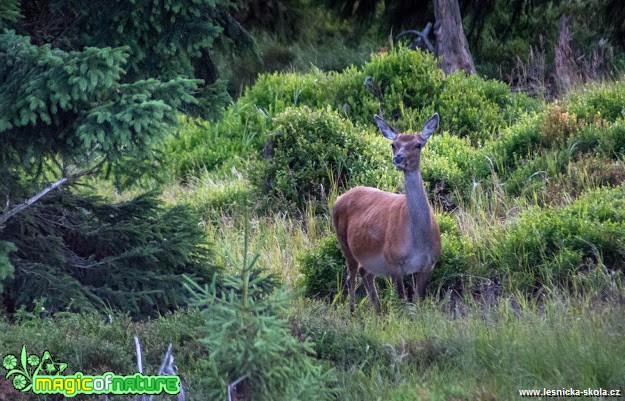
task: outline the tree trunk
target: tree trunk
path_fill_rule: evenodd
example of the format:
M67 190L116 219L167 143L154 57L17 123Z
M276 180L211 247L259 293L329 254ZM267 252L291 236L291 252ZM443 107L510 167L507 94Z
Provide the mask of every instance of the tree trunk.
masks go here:
M464 71L468 74L475 74L475 69L471 54L469 50L468 42L463 30L458 0L434 0L436 24L435 27L437 56L440 57L439 67L447 74L460 70Z

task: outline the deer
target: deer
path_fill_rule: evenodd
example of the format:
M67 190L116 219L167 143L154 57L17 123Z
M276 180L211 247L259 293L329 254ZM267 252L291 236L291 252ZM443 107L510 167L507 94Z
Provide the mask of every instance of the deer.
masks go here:
M404 194L396 194L370 187L360 186L351 189L337 198L332 209L333 226L343 255L346 261L350 312L354 313L356 279L359 271L368 296L376 311L380 313L380 303L374 280L376 276L390 276L396 287L398 297L405 300L404 276L414 274L413 289L421 300L425 298L425 288L434 266L441 256L441 238L439 228L425 190L420 170L420 160L421 152L427 141L438 127L439 117L436 112L424 125L420 133L404 135L376 114L374 118L377 126L384 137L392 141L393 163L404 175Z

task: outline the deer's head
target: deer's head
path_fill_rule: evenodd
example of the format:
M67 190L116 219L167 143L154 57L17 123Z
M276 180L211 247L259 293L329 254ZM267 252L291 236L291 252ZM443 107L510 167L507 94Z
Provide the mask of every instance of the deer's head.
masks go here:
M393 162L397 169L407 172L411 172L419 170L420 164L420 154L422 149L433 132L437 129L439 121L439 117L436 112L424 125L420 133L414 134L402 134L383 119L375 114L375 121L383 136L392 141L391 146L393 150Z

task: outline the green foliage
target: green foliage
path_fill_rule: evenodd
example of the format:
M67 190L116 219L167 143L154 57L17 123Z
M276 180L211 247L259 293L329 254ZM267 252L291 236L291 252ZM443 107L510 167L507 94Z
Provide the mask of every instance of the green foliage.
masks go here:
M181 273L192 274L202 281L208 280L214 271L207 262L210 253L202 231L197 224L197 216L186 207L166 207L150 193L119 204L109 204L106 200L91 196L83 196L60 192L32 206L23 213L10 220L0 235L1 240L11 239L17 249L8 257L15 270L14 278L6 282L5 303L12 310L24 305L29 306L33 299L45 298L44 306L49 313L64 311L116 310L125 312L136 318L152 316L186 304L186 298L180 278Z
M462 72L457 72L446 77L441 88L440 93L436 93L435 101L433 107L441 116L441 127L456 135L470 138L473 144L484 143L493 136L498 129L505 127L517 118L523 111L535 111L538 106L538 102L522 94L515 94L510 92L510 88L504 82L493 80L486 80L476 75L468 76Z
M181 203L191 205L201 218L203 224L213 224L218 225L236 216L243 210L250 205L254 206L253 189L243 176L234 169L230 174L217 174L205 172L200 177L189 177L184 185L176 185L168 189L168 193L175 204Z
M62 50L49 44L35 45L36 40L5 29L0 35L0 195L7 200L6 217L20 203L54 183L72 185L78 177L96 172L102 164L117 180L138 180L140 173L154 173L155 149L169 131L178 124L177 111L197 101L192 94L200 81L176 77L164 82L152 78L129 80L124 76L131 58L128 47L85 47L81 50ZM184 209L163 210L152 197L142 198L117 211L116 206L107 207L105 201L62 194L40 206L35 203L14 216L0 230L0 238L16 245L18 250L10 259L17 272L6 298L10 310L44 295L51 310L104 308L123 309L137 317L164 311L184 303L179 291L167 292L160 287L188 264L195 266L193 250L200 242L201 235L196 228L182 229L178 235L175 223L195 227L192 216ZM140 230L136 238L128 238L132 226ZM171 224L159 222L156 216L169 218ZM102 226L109 237L95 235ZM56 221L64 216L71 220L67 224ZM49 213L56 218L41 218ZM119 222L112 221L109 212L116 218ZM134 217L142 223L130 222Z
M77 173L94 165L105 158L114 170L124 170L120 161L134 158L133 163L125 163L126 167L139 165L142 161L154 159L153 150L170 128L178 123L175 114L182 105L195 102L190 93L196 86L196 81L177 78L166 83L151 79L129 83L120 82L129 55L125 48L87 48L81 52L66 52L47 46L31 45L28 38L7 31L0 35L0 75L4 77L0 82L1 93L0 130L3 134L0 141L0 169L3 173L0 190L4 194L11 193L13 204L22 196L36 190L53 177L73 170ZM20 181L20 176L30 177Z
M440 260L434 267L428 286L431 292L435 293L438 290L447 290L452 289L460 292L466 288L470 288L471 284L473 278L481 278L484 272L480 270L477 260L473 242L461 232L456 221L452 215L448 214L437 214L436 218L441 234L441 240L442 254Z
M339 73L316 70L305 74L285 73L263 74L228 111L219 123L204 129L190 131L168 145L178 175L193 174L199 167L219 168L237 155L243 157L259 151L270 132L276 132L280 123L300 109L305 115L309 109L330 111L350 121L358 127L363 126L373 131L373 115L382 111L398 129L407 132L419 131L423 121L435 111L441 113L441 127L452 136L470 138L465 150L469 156L463 157L455 150L456 160L448 163L440 158L432 161L432 181L448 181L450 185L467 187L467 179L480 179L486 174L485 159L469 147L486 142L516 119L539 108L541 103L524 95L511 93L505 84L476 77L457 74L446 77L436 66L436 61L431 55L401 47L386 54L376 55L362 67L350 67ZM357 169L358 162L348 164L353 183L374 185L393 190L401 180L389 167L385 142L376 131L375 135L361 135L366 157L367 168ZM445 138L456 149L465 143ZM334 170L339 186L344 172ZM334 162L315 163L317 169L325 167ZM308 129L304 126L297 126L303 136ZM301 190L290 185L292 193ZM447 156L451 150L443 150L441 154ZM311 194L304 190L302 199ZM329 159L339 157L328 154ZM324 170L320 175L329 176Z
M346 265L337 240L334 233L320 240L318 244L311 250L303 253L298 256L298 264L303 277L301 285L303 286L305 296L313 298L317 298L331 300L337 295L343 291L344 285L344 278L346 274Z
M531 209L521 214L515 222L510 224L505 235L497 239L493 249L493 261L501 270L502 277L514 288L527 292L545 286L572 286L574 276L590 274L597 269L623 273L625 252L625 246L622 240L625 234L625 205L622 188L606 190L597 190L587 193L571 204L561 208Z
M494 168L500 173L504 173L509 169L513 168L518 165L521 160L527 157L540 147L540 141L541 129L544 119L544 114L538 114L521 119L514 124L502 130L497 140L489 143L485 146L485 150L490 158Z
M435 58L430 54L401 47L388 53L375 56L362 69L365 76L369 77L363 89L369 92L368 96L359 96L364 100L356 99L351 105L357 121L371 123L372 116L379 106L387 118L402 116L402 109L415 109L420 110L432 104L442 88L445 77L443 72L437 67ZM373 96L378 103L374 109L365 102L365 98ZM408 127L397 126L401 130Z
M0 241L0 294L3 294L4 288L3 284L6 279L13 277L14 268L10 261L9 254L17 250L17 249L13 243L4 241Z
M212 124L200 119L183 119L181 127L177 135L169 137L165 142L163 148L164 157L163 162L171 178L175 178L185 181L191 176L199 176L201 171L224 170L239 165L251 155L261 150L267 135L271 121L267 115L252 105L245 105L238 103L227 110L219 121Z
M287 300L282 292L276 291L275 282L254 267L255 257L249 262L246 254L239 275L225 275L223 279L228 288L218 293L214 280L211 287L202 287L189 278L187 286L193 297L192 305L201 308L205 320L201 330L203 337L199 340L209 352L205 367L208 373L202 383L210 400L226 398L228 385L241 378L234 392L237 398L241 397L252 400L323 400L332 399L329 386L334 372L325 370L317 361L309 356L313 351L310 342L301 342L291 334L287 323L283 317Z
M339 371L357 368L358 371L369 372L375 369L376 365L388 365L390 361L390 355L385 351L381 341L368 333L363 332L362 327L355 327L347 317L338 317L336 311L324 306L319 306L303 311L295 307L289 319L294 335L304 338L310 338L314 340L313 348L317 358L331 362Z
M20 0L4 0L0 5L0 29L6 28L10 25L18 21L22 16L20 8Z
M625 155L625 118L619 118L605 130L602 133L599 137L599 147L603 153L606 156L618 159L623 155Z
M372 116L379 111L381 105L386 115L397 115L401 109L410 107L419 109L429 105L442 84L444 75L436 66L435 58L431 55L402 48L391 53L375 56L361 68L350 67L339 73L334 72L326 73L316 70L308 74L278 73L261 76L254 86L247 91L240 101L255 104L274 113L278 113L292 106L308 106L312 108L323 108L329 105L337 111L346 115L354 122L373 124Z
M565 99L568 110L580 117L591 121L598 118L613 122L619 118L625 117L625 88L622 81L617 81L610 84L593 83L585 86L581 89L574 92Z
M84 48L97 48L101 49L124 47L129 56L125 71L124 83L153 79L168 81L178 78L197 78L204 81L194 95L199 101L193 105L187 104L187 110L214 118L230 99L226 91L226 83L218 79L218 72L213 60L218 43L222 52L226 50L255 51L254 40L231 15L233 3L227 0L173 0L159 7L144 7L133 2L121 1L77 1L51 0L41 4L22 6L26 11L20 21L14 15L15 10L10 6L11 27L22 35L31 37L33 44L40 46L46 44L67 51L80 51Z
M274 122L275 132L271 135L265 148L266 159L258 165L257 171L253 172L252 181L262 194L268 194L272 199L283 202L285 206L303 206L310 199L323 200L334 183L343 189L353 176L365 170L367 156L365 143L357 133L352 124L331 110L312 110L306 107L290 109L276 116Z
M488 160L483 151L479 148L472 147L468 138L461 138L451 135L447 132L443 132L432 135L423 151L421 170L424 181L428 184L430 191L436 190L439 195L453 198L458 194L466 197L473 184L487 177L490 172Z

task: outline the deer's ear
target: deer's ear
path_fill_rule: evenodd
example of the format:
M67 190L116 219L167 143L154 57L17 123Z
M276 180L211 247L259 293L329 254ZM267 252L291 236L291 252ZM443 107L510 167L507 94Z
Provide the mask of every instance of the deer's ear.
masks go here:
M377 125L383 136L390 140L395 140L399 134L400 133L383 119L377 115L376 114L374 118Z
M425 140L429 139L429 138L433 132L434 133L438 126L439 122L439 117L438 113L435 113L424 125L421 134L422 138Z

